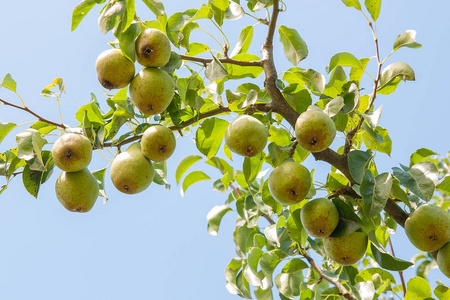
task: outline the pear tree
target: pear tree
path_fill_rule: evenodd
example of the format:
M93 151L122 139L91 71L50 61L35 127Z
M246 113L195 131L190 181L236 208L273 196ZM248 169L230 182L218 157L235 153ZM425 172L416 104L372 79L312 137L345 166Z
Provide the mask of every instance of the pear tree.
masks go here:
M203 170L187 173L192 165L203 162L221 172L212 185L214 189L228 195L223 205L215 206L207 216L208 232L215 235L224 216L233 214L236 219L233 237L236 254L224 268L227 291L246 299L386 299L396 297L414 299L414 285L431 290L426 280L430 265L439 266L443 278L450 276L450 159L423 147L411 154L409 166L393 166L391 172L378 172L377 157L390 154L393 146L388 130L379 125L382 109L377 96L393 94L402 82L415 80L414 68L397 58L399 48L420 48L414 29L397 35L391 53L382 57L376 25L381 11L381 0L342 0L342 4L366 20L374 47L367 57L357 57L349 52L339 52L327 59L326 75L307 67L308 48L298 29L283 25L283 14L292 13L286 0L210 0L194 8L168 15L164 9L171 1L141 0L150 11L140 12L134 1L116 0L83 0L73 8L72 31L93 8L101 12L98 22L100 31L111 36L111 41L98 56L93 72L97 72L98 86L105 88L104 97L94 97L75 112L79 123L68 125L8 99L0 99L3 109L17 109L28 113L31 119L26 128L15 136L17 146L0 153L0 174L5 180L0 189L1 194L12 180L22 180L25 189L37 199L40 188L56 170L61 171L55 186L56 197L68 211L89 212L100 196L106 206L108 190L114 188L126 194L144 193L157 185L169 186L166 161L171 160L177 144L184 139L194 139L198 153L185 153L185 158L176 163L176 183L184 176L183 191L197 182L210 178ZM405 229L412 246L423 252L410 261L395 255L387 246L393 233ZM114 153L113 162L98 170L89 170L93 150ZM320 178L302 163L309 157L330 168L326 178ZM57 78L41 94L59 99L64 89L64 80ZM244 24L235 45L227 37L227 25L238 20ZM17 125L11 119L0 122L0 144ZM264 34L260 52L250 52L255 26ZM433 294L439 299L450 299L450 290L440 280ZM212 41L190 40L193 30L202 30L212 36ZM286 70L277 70L276 57L283 54L293 66ZM8 72L3 79L1 87L15 92L16 82ZM415 278L404 278L403 272L414 264L420 265Z

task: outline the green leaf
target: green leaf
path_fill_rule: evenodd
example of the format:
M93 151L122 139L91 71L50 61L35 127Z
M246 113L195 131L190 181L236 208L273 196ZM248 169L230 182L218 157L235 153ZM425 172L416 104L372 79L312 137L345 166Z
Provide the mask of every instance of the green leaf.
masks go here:
M361 5L359 1L360 0L342 0L343 3L348 7L353 7L359 10L361 10Z
M107 168L103 168L103 169L96 170L92 172L92 174L96 179L99 185L99 194L103 199L103 203L106 203L108 199L105 190L105 175Z
M364 170L366 170L372 158L372 157L369 153L359 150L355 150L348 153L348 160L349 170L352 177L357 183L361 183L363 179L364 175Z
M161 0L142 0L153 13L157 16L164 16L165 14L164 6Z
M380 94L388 95L395 91L396 87L397 87L401 80L406 81L406 80L415 81L415 75L413 70L408 64L401 62L396 62L386 67L382 72L380 78L379 85L376 91Z
M428 282L424 279L420 277L414 277L407 281L407 287L406 294L404 300L413 300L426 299L431 297L431 288Z
M361 114L370 126L374 129L376 129L378 125L381 116L382 108L384 106L380 106L376 111L371 111L367 113L363 113Z
M8 133L17 126L16 124L9 122L0 122L0 143L1 143Z
M228 205L224 205L220 206L217 206L213 207L209 213L207 215L208 226L207 229L209 234L215 236L217 235L220 225L222 219L224 215L228 212L232 210Z
M124 15L125 23L121 29L122 32L124 32L129 28L131 24L134 20L135 14L135 0L126 0L126 10Z
M437 297L440 300L446 300L450 299L450 288L442 284L438 284L436 288L434 289L434 293Z
M282 147L286 147L290 145L291 143L291 136L289 132L285 129L284 128L271 125L269 129L269 139L268 137L269 142L273 142L277 144L278 146Z
M204 120L201 124L197 130L196 135L196 143L197 147L201 153L205 155L209 158L215 156L221 145L228 123L227 121L215 117Z
M299 34L296 29L282 25L279 28L279 37L282 44L285 55L288 59L293 65L297 65L302 60L307 57L308 53L307 45L306 44Z
M200 43L192 42L189 46L189 51L185 51L187 52L184 54L191 56L195 56L202 53L209 51L211 51L210 47L208 45Z
M360 95L358 85L353 82L347 82L342 88L343 92L341 94L344 100L344 106L342 109L342 113L345 114L351 113L353 111L357 108L359 101Z
M197 20L202 19L211 19L213 14L211 7L204 4L203 4L201 8L198 10L196 12L184 25L179 29L181 33L190 23L191 23Z
M395 176L400 182L403 186L407 188L416 195L424 200L428 202L432 197L434 193L435 187L433 180L428 177L426 173L430 172L434 173L430 164L424 165L419 165L424 163L420 163L415 165L411 168L401 165L402 169L396 167L392 168Z
M287 221L287 230L290 237L294 240L299 243L299 245L303 247L305 246L308 235L301 222L300 217L300 209L296 209L298 210L293 211L289 217Z
M381 0L365 0L365 5L367 9L371 15L373 20L376 21L378 18L380 13L381 7Z
M65 93L65 86L64 82L62 78L55 78L51 84L47 86L41 91L41 95L45 96L46 97L54 97L59 98L64 91ZM51 91L51 88L55 87L58 86L58 92L55 92Z
M363 140L366 146L371 150L375 150L390 155L392 148L392 142L389 136L387 129L383 128L384 127L377 126L375 130L371 128L364 122L362 127L365 132L364 132L363 136Z
M257 287L254 291L255 296L257 300L273 300L272 290L271 288L263 289L261 287Z
M385 173L381 174L374 178L369 170L365 170L365 176L361 184L360 191L364 201L364 205L363 209L367 217L373 217L380 214L383 210L386 205L387 201L389 197L393 182L392 177L389 173Z
M211 178L202 171L193 171L186 176L183 182L181 190L181 195L184 196L185 192L189 186L190 187L193 184L199 182L199 181L210 180Z
M411 262L402 260L392 256L381 248L372 242L371 245L371 250L375 260L382 268L392 271L400 271L404 270L413 265Z
M272 252L267 252L269 253L263 253L262 258L261 256L260 262L261 270L267 279L271 282L272 282L272 275L276 267L281 260L279 258L276 254Z
M115 35L119 41L119 45L122 52L125 56L126 57L133 62L135 61L135 55L136 57L135 48L135 40L139 34L140 33L139 26L137 23L133 23L125 30L124 28L122 31L122 26L126 24L121 24L118 31L114 33L116 34Z
M439 182L436 187L436 189L447 194L448 195L450 195L450 174L446 174Z
M178 165L175 172L175 176L177 184L180 182L181 178L183 175L193 164L202 159L202 157L198 155L189 155L181 160Z
M73 11L72 16L71 27L71 31L74 31L82 20L87 14L97 3L99 4L105 1L88 0L84 0L77 5L76 5Z
M422 46L421 44L417 43L415 39L416 35L416 31L414 30L406 30L406 31L399 35L397 37L394 42L393 49L395 51L402 47L415 48L421 48Z
M395 279L393 275L390 273L380 268L369 268L360 271L355 278L356 283L357 282L372 281L373 277L375 274L379 275L382 280L385 281L389 280L390 282L395 283Z
M14 92L16 92L16 87L17 85L15 81L12 77L10 73L7 73L3 79L2 84L1 83L0 87L4 87Z
M209 2L213 11L214 11L214 18L216 22L219 26L222 26L223 25L223 21L225 17L225 13L228 7L229 3L229 1L227 0L210 0Z
M264 71L262 67L258 66L241 66L234 64L225 64L228 74L227 79L238 79L248 77L253 78L257 78ZM260 60L259 57L253 54L243 53L235 55L231 58L239 61L256 61Z
M294 258L292 259L286 263L282 270L282 273L294 273L308 268L308 266L304 261L299 258Z
M220 61L215 55L213 55L213 59L210 64L206 67L205 74L206 77L211 81L215 81L223 78L228 75L228 73L227 69Z
M362 76L363 76L365 69L367 65L370 60L370 58L363 58L359 60L361 68L357 68L353 67L350 69L349 79L350 81L354 81L358 83L358 86L360 86Z
M263 162L264 162L264 154L262 151L261 153L252 157L245 157L243 165L243 170L246 181L248 184L254 181L261 170Z
M342 199L336 198L332 200L336 207L339 213L339 221L338 225L335 229L330 236L333 237L339 237L344 236L353 232L357 230L362 227L363 223L359 217L358 217L351 206L347 205Z
M327 103L324 109L324 111L330 118L333 117L338 114L345 105L344 100L344 98L340 96L338 96Z
M183 12L179 12L172 15L168 19L166 28L167 30L167 35L174 45L178 47L181 45L185 46L189 51L189 44L186 38L189 39L190 32L199 25L195 22L189 22L193 16L197 13L197 9L190 9ZM182 27L184 31L179 31ZM191 23L188 26L187 23Z
M52 173L54 166L52 155L51 151L42 151L42 158L45 171L35 170L31 170L30 165L26 165L23 170L22 177L23 184L25 188L30 194L36 198L38 194L41 184L45 182L49 178Z
M327 73L329 73L333 70L338 66L353 67L351 68L363 69L363 68L360 61L352 54L348 52L341 52L334 55L333 56L330 60L330 62L327 68Z
M430 156L438 154L433 151L426 148L420 148L410 155L410 167L417 163L421 162L426 161L428 160Z
M118 16L123 14L125 11L125 1L116 1L114 2L108 2L104 8L103 9L98 21L100 31L105 34L116 26L118 20Z
M23 131L16 135L16 142L18 146L18 157L27 161L30 161L34 158L38 159L36 160L33 165L29 165L31 170L41 171L45 171L44 163L42 157L41 152L43 147L47 142L36 129L27 129Z
M239 35L238 40L234 48L231 53L230 57L232 57L238 54L244 53L248 53L247 52L250 46L253 36L253 26L245 26L241 31Z
M324 75L317 72L311 69L306 70L298 67L293 67L284 73L283 79L291 84L297 84L305 86L309 89L316 95L320 96L324 92L326 79Z

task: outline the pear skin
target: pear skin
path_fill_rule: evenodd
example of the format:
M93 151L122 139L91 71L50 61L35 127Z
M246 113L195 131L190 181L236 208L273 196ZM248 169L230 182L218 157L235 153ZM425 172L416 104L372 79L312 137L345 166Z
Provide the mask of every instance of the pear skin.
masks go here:
M450 214L442 208L431 204L425 204L418 207L407 219L405 223L405 232L410 241L417 249L428 252L436 251L445 245L450 239Z
M56 140L52 148L52 155L55 165L59 168L64 171L71 172L75 172L83 169L87 167L91 161L92 155L92 146L88 138L83 135L74 133L66 133Z
M317 238L323 238L328 236L334 231L337 226L339 222L339 213L336 207L333 202L325 198L317 198L306 203L301 209L300 215L302 224L305 229L308 233L310 235Z
M164 126L160 125L155 125L148 128L144 133L141 140L141 147L143 155L149 159L156 162L161 162L167 160L173 153L175 149L176 145L176 140L172 130Z
M143 154L139 142L131 144L127 150L117 155L111 164L110 175L112 181L115 187L120 191L127 194L135 194L144 191L152 182L154 175L154 169L152 164Z
M247 115L239 115L236 119L229 124L225 133L225 142L230 150L240 155L247 157L251 157L260 153L266 146L268 135L267 131L263 123L254 117Z
M450 242L446 243L441 249L439 249L437 256L437 263L440 270L443 274L449 278L450 278Z
M323 239L324 248L328 256L332 259L337 263L341 265L350 265L354 264L360 260L364 255L366 251L368 243L368 238L367 234L363 232L356 231L350 234L340 237L327 237Z
M130 83L133 78L135 74L135 68L134 63L125 57L122 53L120 49L110 49L101 53L98 57L96 61L95 66L97 72L97 76L99 81L103 87L109 90L122 88L126 86Z
M136 59L138 63L145 67L161 67L167 64L170 59L171 53L171 49L170 42L167 36L160 30L153 28L148 28L143 31L136 40L135 44L136 54Z
M99 193L99 186L97 180L87 168L81 170L76 172L62 172L56 181L55 188L56 195L61 204L68 210L74 212L88 212L94 205Z

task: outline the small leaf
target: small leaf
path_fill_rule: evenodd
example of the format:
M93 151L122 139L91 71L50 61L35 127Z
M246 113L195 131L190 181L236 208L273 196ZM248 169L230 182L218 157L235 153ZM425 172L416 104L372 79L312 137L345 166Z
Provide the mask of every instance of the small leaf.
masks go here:
M376 111L372 111L367 113L363 113L362 115L369 125L374 129L376 129L377 126L381 116L382 108L384 106L380 106Z
M216 206L207 214L208 228L207 226L208 233L214 236L216 236L218 232L222 218L228 212L232 210L228 205L223 205L221 206Z
M395 51L402 47L416 48L420 48L423 46L422 45L416 42L415 38L416 34L416 30L406 30L406 31L399 35L397 37L394 42L393 50Z
M380 13L381 7L381 0L365 0L365 5L367 9L371 15L373 20L376 21L378 18Z
M297 65L302 60L307 57L308 53L307 45L306 44L299 34L296 29L282 25L279 28L279 37L282 44L285 55L288 59L293 65Z
M232 57L238 54L245 53L247 52L250 46L253 36L253 26L245 26L241 31L239 35L238 40L232 52L231 53L230 57Z
M264 162L264 154L262 151L261 153L256 155L252 157L245 157L243 165L243 170L245 178L247 183L250 183L254 181L261 170L263 162Z
M211 81L215 81L223 78L228 75L228 71L227 70L217 57L213 54L213 59L206 69L205 72L206 77Z
M407 64L402 62L398 62L390 65L385 68L382 72L380 78L379 85L377 89L378 93L386 95L394 92L401 80L406 81L406 80L415 81L415 75L413 69Z
M16 92L16 87L17 85L15 81L12 77L10 73L7 73L3 79L2 84L0 86L3 87L4 87L14 92Z
M153 13L157 16L164 16L165 14L164 6L161 0L142 0Z
M413 265L411 262L402 260L392 256L381 248L372 242L371 245L371 250L376 262L383 268L392 271L400 271L404 270Z
M357 9L357 10L361 10L361 5L359 1L360 0L342 0L343 3L348 7L353 7Z
M424 200L428 202L432 197L434 193L435 188L435 184L431 178L436 178L437 170L436 166L429 162L424 162L415 165L411 168L401 165L402 169L396 167L392 168L394 172L394 176L398 179L403 186L407 188L416 195ZM430 178L429 173L433 176Z
M436 154L435 152L426 148L421 148L417 150L410 156L410 167L417 163L425 161L429 159L429 157Z
M309 89L316 95L320 96L324 92L326 79L324 75L317 72L311 69L306 70L298 67L293 67L284 73L283 79L291 84L297 84L305 86Z
M103 203L106 203L108 199L106 195L105 188L105 173L107 168L103 168L92 172L92 174L96 179L99 185L99 196L103 197Z
M424 279L420 277L414 277L407 281L407 287L406 294L404 300L411 300L426 299L431 298L431 288L428 282Z
M330 118L333 117L338 114L345 105L344 100L344 98L340 96L339 96L329 101L331 102L328 102L324 109L324 111Z
M198 155L189 155L181 160L178 165L175 172L175 176L177 184L180 182L181 178L183 175L193 164L202 159L202 157Z
M348 162L350 173L352 177L357 183L361 183L363 179L364 175L364 170L366 170L372 158L372 156L366 152L359 150L355 150L348 153Z
M65 92L65 86L64 82L62 78L55 78L51 84L47 86L41 91L41 95L48 97L54 97L59 98L63 92L64 94ZM52 88L57 86L58 88L58 92L55 92L51 91Z
M329 73L333 70L338 66L352 67L353 68L362 69L362 66L360 61L352 54L348 52L342 52L335 54L330 60L330 61L329 65L327 69L327 73Z
M98 21L100 31L105 34L116 26L118 18L118 16L123 14L125 10L125 3L121 1L118 1L114 2L108 2L104 8L103 9Z
M434 289L434 293L439 300L446 300L450 299L450 288L441 283L438 283L437 287Z
M0 122L0 143L1 143L8 133L17 126L16 124L9 122Z
M436 187L436 189L447 194L448 195L450 195L450 174L446 174L439 182Z
M342 98L343 96L344 102L344 107L342 108L342 112L343 114L347 114L353 112L357 107L359 103L360 94L359 91L357 84L353 82L348 82L342 87L343 93L341 93Z
M208 180L212 179L202 171L194 171L192 172L186 176L183 182L181 190L181 195L184 196L185 192L191 185L200 181Z
M75 7L72 14L71 29L71 31L74 31L82 20L93 7L100 1L92 0L83 0L77 5Z
M215 156L221 145L226 129L228 125L228 122L222 119L216 117L215 117L204 120L201 124L196 133L196 143L197 147L201 153L205 155L209 158Z
M381 174L374 178L372 176L370 171L366 170L366 175L361 184L360 191L364 201L364 205L363 209L367 217L373 217L380 214L383 210L388 200L392 186L393 181L392 177L389 173L385 173Z

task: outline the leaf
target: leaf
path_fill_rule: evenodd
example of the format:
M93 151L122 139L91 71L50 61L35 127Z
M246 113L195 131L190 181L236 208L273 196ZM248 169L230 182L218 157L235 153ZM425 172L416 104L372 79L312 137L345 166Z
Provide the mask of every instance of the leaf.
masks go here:
M413 265L411 262L402 260L392 256L381 248L372 242L371 245L371 250L375 260L382 268L392 271L400 271L404 270Z
M1 83L0 87L4 87L14 92L16 92L16 87L17 85L15 81L12 77L10 73L7 73L3 79L2 84Z
M406 294L404 300L411 300L426 299L431 297L431 288L428 282L424 279L420 277L414 277L407 281L407 287Z
M103 203L106 203L108 199L108 198L105 191L105 173L107 168L103 168L103 169L96 170L92 172L92 174L96 179L99 185L99 195L103 197Z
M426 148L420 148L410 155L410 167L417 163L422 162L428 160L429 157L436 154L438 154L433 151Z
M367 217L373 217L380 214L383 210L388 200L392 186L393 181L392 177L389 173L385 173L381 174L374 178L369 170L365 170L365 176L361 184L360 191L364 201L364 205L363 209Z
M140 32L139 27L137 23L132 23L125 31L121 29L124 24L118 28L120 29L114 33L119 41L119 45L122 52L125 56L126 57L134 63L136 55L135 50L135 40L139 34ZM123 100L126 100L126 96L125 99Z
M253 78L257 78L265 70L259 66L241 66L234 64L225 64L228 74L227 79L238 79L248 77ZM236 55L231 58L239 61L258 61L259 57L254 54L242 53Z
M361 69L363 68L360 61L352 54L348 52L341 52L334 55L333 56L330 60L330 62L327 68L327 73L329 73L333 70L338 66L352 67L354 68Z
M403 186L407 188L416 195L424 200L428 202L432 198L435 189L435 185L433 181L425 175L423 171L418 168L414 168L414 166L411 168L401 165L402 169L396 167L392 168L395 176L400 182Z
M245 53L247 52L250 46L253 36L253 26L245 26L241 31L239 35L238 40L234 48L231 53L230 57L232 57L238 54Z
M209 213L207 214L208 228L207 226L208 233L214 236L216 236L218 232L222 218L228 212L232 210L228 205L223 205L221 206L217 206L213 207Z
M0 143L1 143L8 133L17 126L16 124L9 122L0 122Z
M348 206L344 201L338 198L332 200L336 207L339 213L339 221L338 225L335 229L330 236L333 237L341 237L349 234L354 232L362 227L363 223L359 217L355 213L352 207Z
M356 283L357 282L372 281L373 277L375 274L379 275L382 280L385 281L389 280L390 282L395 283L395 279L393 275L391 273L384 270L380 268L369 268L359 271L359 272L355 278Z
M348 160L349 170L352 177L357 183L361 183L363 179L364 175L364 170L368 169L368 165L370 162L372 158L372 156L366 152L359 150L355 150L348 153Z
M62 78L55 78L51 84L47 86L41 91L41 95L48 97L54 97L59 98L63 92L64 94L65 92L65 86L64 82ZM58 92L55 92L51 91L51 88L58 86Z
M324 109L324 112L331 118L338 114L345 105L344 100L344 98L340 96L339 96L329 101L331 102L328 102Z
M245 157L243 165L243 170L246 181L248 184L254 181L261 170L263 162L264 162L264 153L262 152L252 157Z
M49 178L52 173L54 166L51 151L43 151L42 154L43 165L44 165L46 171L34 170L30 169L30 165L26 165L23 170L22 177L23 184L25 188L30 194L36 198L38 194L41 184L45 182Z
M99 2L99 4L104 1L88 0L83 0L77 5L75 7L72 14L71 29L71 31L74 31L82 20L93 7Z
M378 125L381 115L383 105L382 107L382 105L375 111L371 111L367 113L363 113L361 114L370 126L374 129L376 129Z
M376 91L380 94L388 95L395 91L396 87L397 87L401 80L406 81L406 80L415 81L415 75L413 70L408 64L401 62L396 62L386 67L382 72L380 78L379 85Z
M199 182L199 181L210 180L211 178L202 171L194 171L192 172L186 176L183 182L181 190L181 195L184 196L185 192L189 186L190 187L193 184Z
M219 26L221 26L223 25L223 21L225 17L225 13L228 7L229 3L229 1L227 0L210 0L209 2L213 11L214 11L214 19Z
M343 3L348 7L353 7L359 10L361 10L361 5L359 1L360 0L342 0Z
M271 288L265 289L260 288L262 287L257 287L254 291L255 296L257 300L273 300L272 290Z
M436 187L436 189L447 194L448 195L450 195L450 174L446 174L439 182Z
M290 237L294 240L299 243L300 246L304 247L306 243L308 236L308 235L301 222L300 217L300 209L296 209L298 210L293 211L289 217L287 221L287 230Z
M202 157L198 155L189 155L181 160L178 165L175 172L175 176L177 184L180 182L181 178L183 175L193 164L202 159Z
M306 70L298 67L293 67L284 73L283 79L291 84L297 84L305 86L309 89L316 95L320 96L324 92L326 79L324 75L317 72L311 69Z
M105 34L116 26L118 18L118 16L123 14L125 10L125 5L124 1L117 1L113 2L109 2L106 5L103 9L98 21L100 31Z
M18 146L18 157L27 161L30 161L34 158L38 159L36 160L33 165L30 165L30 170L45 171L44 163L42 157L41 152L43 147L47 142L36 129L27 129L16 135L16 143Z
M397 37L394 42L393 49L395 51L402 47L415 48L421 48L422 46L421 44L417 43L415 39L416 35L416 31L414 30L406 30L406 31L399 35Z
M434 293L439 300L446 300L450 299L450 288L446 286L441 283L440 285L439 282L437 286L434 290Z
M307 45L306 44L299 34L296 29L282 25L279 28L279 37L282 44L285 55L288 59L293 65L297 65L302 60L307 57L308 53Z
M221 145L226 129L228 125L228 122L222 119L216 117L205 119L201 124L197 130L196 135L196 143L197 147L201 153L205 155L209 158L215 156Z
M365 5L367 9L371 15L373 20L376 21L378 18L380 13L381 7L381 0L365 0Z
M188 21L197 13L197 9L190 9L183 12L179 12L172 15L168 19L166 28L167 30L167 35L174 45L179 48L180 44L187 47L189 51L188 42L186 46L186 37L188 39L191 31L199 25L195 22L190 22ZM179 29L184 28L182 32ZM189 26L185 24L190 23Z
M161 0L142 0L153 13L157 16L164 16L165 14L164 6Z
M348 82L342 87L343 93L341 93L342 98L343 96L344 102L344 106L342 109L342 114L346 114L350 113L356 109L359 103L359 101L360 95L358 85L353 82Z
M225 14L225 18L231 20L236 20L243 17L245 15L245 11L243 9L238 3L231 1L230 0L229 6L226 11Z
M269 129L269 134L268 141L276 143L278 146L283 147L288 147L291 143L291 136L289 132L285 129L282 127L271 125Z
M228 75L228 71L220 61L215 55L213 55L213 59L209 65L206 68L205 72L205 76L211 81L215 81L223 78Z
M190 23L191 23L197 20L202 19L211 19L213 14L213 12L211 9L211 7L204 4L203 4L201 8L198 10L196 12L183 26L179 29L181 33Z

